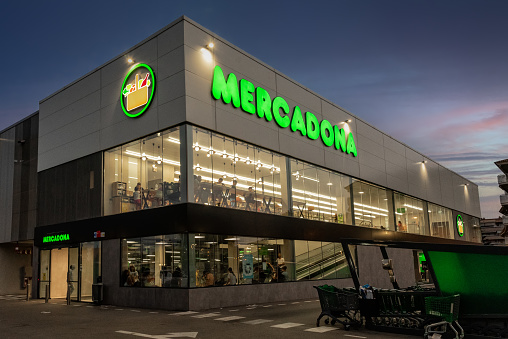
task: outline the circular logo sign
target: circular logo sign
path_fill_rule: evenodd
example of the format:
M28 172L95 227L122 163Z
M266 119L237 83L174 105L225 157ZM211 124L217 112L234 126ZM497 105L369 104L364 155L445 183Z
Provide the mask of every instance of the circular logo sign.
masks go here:
M155 78L152 69L147 64L137 64L131 68L123 81L120 100L123 112L130 117L137 117L144 113L151 103L155 89Z
M464 224L461 215L457 215L456 225L457 229L457 231L460 237L462 237L464 234Z

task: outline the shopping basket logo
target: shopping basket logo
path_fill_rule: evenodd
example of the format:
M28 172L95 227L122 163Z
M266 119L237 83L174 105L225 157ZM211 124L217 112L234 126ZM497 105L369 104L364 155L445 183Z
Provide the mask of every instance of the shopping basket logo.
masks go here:
M152 70L147 64L137 64L132 67L126 76L122 85L121 98L120 97L122 109L127 116L132 117L136 117L144 113L149 106L155 90L155 78Z
M457 215L457 219L456 224L458 234L461 238L464 234L464 224L461 215Z

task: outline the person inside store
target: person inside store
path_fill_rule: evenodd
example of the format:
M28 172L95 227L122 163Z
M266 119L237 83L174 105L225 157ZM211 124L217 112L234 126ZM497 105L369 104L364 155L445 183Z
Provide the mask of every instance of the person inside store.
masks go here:
M129 284L129 286L139 286L139 277L138 273L133 265L132 264L129 268L129 277L130 279L128 280Z
M142 189L141 184L142 183L138 182L134 190L133 195L133 200L135 204L136 208L136 210L140 210L141 208L141 199Z
M287 266L283 265L282 267L281 265L281 272L279 276L279 282L283 282L288 281L288 277Z
M213 190L213 199L214 205L219 206L221 205L223 190L224 188L223 177L219 178L216 184L214 185Z
M397 230L400 231L405 232L406 230L405 226L404 226L400 220L399 221L397 225Z
M224 285L236 285L237 283L237 279L231 267L229 267L228 270L227 283Z
M254 194L252 186L248 188L248 192L245 195L245 201L246 207L245 205L245 210L251 211L252 206L253 208L252 204L255 204L255 201ZM254 207L254 212L255 210L255 205Z
M183 275L180 267L176 267L176 268L172 274L171 286L174 287L181 287L181 286Z
M214 277L212 273L208 271L204 271L203 275L205 282L205 287L212 286L214 286L215 280L214 282Z
M235 208L236 206L236 198L237 180L235 179L233 179L231 188L230 189L230 194L229 198L230 202L230 207Z

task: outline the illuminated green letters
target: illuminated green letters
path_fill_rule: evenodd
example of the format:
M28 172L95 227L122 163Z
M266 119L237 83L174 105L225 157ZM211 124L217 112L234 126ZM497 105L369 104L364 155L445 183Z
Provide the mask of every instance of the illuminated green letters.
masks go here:
M294 106L292 117L289 116L290 108L286 100L281 97L276 97L272 100L268 92L264 89L260 87L255 87L253 83L245 79L241 79L239 84L235 74L230 73L226 79L222 70L219 66L215 66L212 83L212 96L217 100L221 99L226 104L232 103L234 107L239 108L240 106L243 111L250 114L256 114L260 118L265 118L269 123L273 119L280 128L285 128L290 127L292 132L300 132L301 135L313 140L320 138L324 145L328 147L332 147L343 152L357 156L357 151L353 135L350 131L347 135L344 129L332 124L327 120L319 121L317 117L311 112L306 112L304 117L299 106Z
M68 241L70 239L69 234L59 234L61 235L57 235L47 236L43 237L43 243L58 242L64 241Z

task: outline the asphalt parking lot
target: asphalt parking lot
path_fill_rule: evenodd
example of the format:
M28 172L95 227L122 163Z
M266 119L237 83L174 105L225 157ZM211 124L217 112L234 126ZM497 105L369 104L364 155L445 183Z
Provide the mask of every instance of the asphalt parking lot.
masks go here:
M210 310L199 312L179 312L144 309L123 308L106 305L97 306L85 303L73 303L67 306L64 300L51 300L47 304L42 300L32 300L28 302L12 297L0 297L0 332L2 338L122 338L127 339L136 337L155 338L307 338L367 338L371 339L382 338L404 338L408 336L374 332L363 329L345 331L342 325L325 325L321 320L321 327L316 327L316 319L320 312L319 300L304 300L293 302L256 305Z

